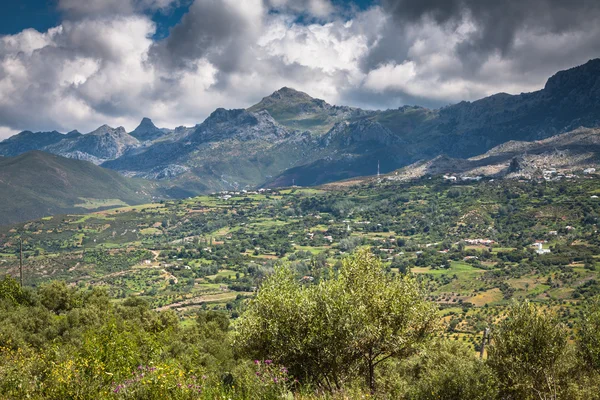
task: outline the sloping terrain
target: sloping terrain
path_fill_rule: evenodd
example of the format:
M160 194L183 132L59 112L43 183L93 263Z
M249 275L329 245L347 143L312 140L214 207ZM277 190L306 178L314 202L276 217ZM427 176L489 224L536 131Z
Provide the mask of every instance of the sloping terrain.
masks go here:
M157 185L147 181L139 181L126 178L116 172L104 169L88 162L70 159L39 151L32 151L16 157L0 158L0 224L6 224L29 220L55 214L88 211L152 201L152 195Z
M545 171L555 171L559 173L569 173L583 170L589 168L600 168L600 129L593 129L582 128L542 140L529 142L517 141L510 141L491 149L484 154L466 159L453 158L443 155L430 160L419 161L401 169L390 175L392 179L402 180L419 178L429 175L455 174L459 177L470 176L543 178Z

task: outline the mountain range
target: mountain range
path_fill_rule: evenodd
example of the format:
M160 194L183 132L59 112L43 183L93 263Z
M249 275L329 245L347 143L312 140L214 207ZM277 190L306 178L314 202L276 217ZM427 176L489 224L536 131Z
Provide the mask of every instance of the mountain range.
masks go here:
M549 79L544 88L536 92L513 95L501 93L472 102L463 102L438 109L410 106L380 111L333 105L290 88L284 87L247 109L217 109L204 121L193 127L157 128L149 118L144 118L138 127L129 133L122 127L113 128L105 125L90 133L22 132L0 143L0 156L13 157L32 150L39 150L74 159L89 161L99 166L117 171L125 176L160 181L171 196L186 196L199 193L266 186L315 185L358 176L376 174L379 168L383 174L427 160L470 160L508 141L535 142L582 128L600 128L600 58L585 64L556 74ZM596 135L599 131L591 130L586 135Z

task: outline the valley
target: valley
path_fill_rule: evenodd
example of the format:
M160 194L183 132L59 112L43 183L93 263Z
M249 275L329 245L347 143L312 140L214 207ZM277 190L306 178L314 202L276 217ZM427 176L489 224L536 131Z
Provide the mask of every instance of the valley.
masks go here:
M67 214L0 228L0 272L18 276L18 240L24 239L25 285L34 286L57 279L81 289L103 287L119 302L132 296L145 300L155 310L174 310L184 321L200 310L221 310L234 319L241 314L264 278L280 263L290 264L298 280L314 285L334 273L345 256L362 248L369 248L393 274L412 274L425 286L429 299L438 305L449 337L477 347L484 327L494 322L513 299L528 299L557 311L566 325L572 326L577 318L580 301L600 292L598 273L600 250L597 228L600 206L598 199L600 177L579 172L571 179L549 181L497 180L486 178L476 182L450 182L440 177L427 177L407 182L395 180L391 176L345 185L312 188L293 187L221 193L79 215Z
M362 0L26 0L2 3L0 31L0 400L600 400L600 1Z

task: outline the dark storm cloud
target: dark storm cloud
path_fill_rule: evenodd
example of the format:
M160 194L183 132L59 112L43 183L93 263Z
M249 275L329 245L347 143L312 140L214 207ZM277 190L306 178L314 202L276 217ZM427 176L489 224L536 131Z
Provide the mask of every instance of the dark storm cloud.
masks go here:
M600 56L600 0L380 0L381 9L386 18L381 21L377 36L360 62L360 69L373 78L367 81L382 99L407 99L424 97L420 104L441 105L461 100L473 100L498 91L518 93L541 88L548 77L559 71ZM414 71L414 76L407 77L404 71Z
M463 46L462 51L499 51L504 54L511 49L519 32L525 30L540 33L560 34L585 29L586 23L600 20L600 1L596 0L507 0L503 1L493 0L383 0L382 4L385 10L393 15L396 20L402 24L418 23L427 17L439 24L457 26L465 17L470 19L476 24L477 29Z
M258 23L250 18L232 1L212 0L202 0L194 2L180 23L173 28L167 38L157 43L151 51L151 57L155 62L164 63L171 68L180 68L193 67L194 62L203 57L209 60L222 71L227 72L235 70L238 66L245 51L256 37L257 31L253 24Z

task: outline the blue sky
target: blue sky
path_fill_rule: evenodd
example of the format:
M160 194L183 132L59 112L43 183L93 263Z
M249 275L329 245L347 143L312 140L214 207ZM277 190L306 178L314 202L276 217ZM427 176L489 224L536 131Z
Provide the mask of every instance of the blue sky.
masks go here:
M60 24L63 16L61 12L58 8L57 0L17 0L15 1L7 1L2 6L2 13L0 13L0 34L15 34L25 29L32 28L42 32ZM183 0L181 5L166 12L158 11L148 12L152 19L157 24L158 32L157 36L163 37L168 35L168 29L178 23L187 11L193 0Z
M28 28L33 28L40 31L44 31L59 24L60 20L60 14L57 9L55 1L45 0L20 0L18 1L4 1L2 7L2 11L0 14L0 34L14 34Z
M550 75L600 56L600 0L357 0L352 2L340 0L20 0L3 2L0 17L0 140L22 130L88 132L103 124L134 129L142 117L150 117L158 126L171 127L197 124L217 108L246 108L285 85L335 104L377 109L414 105L436 108L464 100L471 101L499 92L518 93L541 89Z
M0 35L15 34L25 29L32 28L42 32L60 24L62 17L61 12L58 8L58 4L57 0L13 0L4 2L0 16ZM177 24L188 10L193 0L181 0L179 5L165 12L163 11L148 12L152 19L157 25L157 38L167 37L169 28ZM360 9L365 9L373 4L373 0L357 0L353 1L343 0L336 0L335 4L347 6L353 5Z

